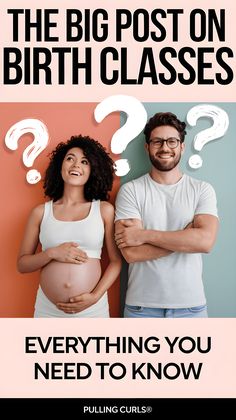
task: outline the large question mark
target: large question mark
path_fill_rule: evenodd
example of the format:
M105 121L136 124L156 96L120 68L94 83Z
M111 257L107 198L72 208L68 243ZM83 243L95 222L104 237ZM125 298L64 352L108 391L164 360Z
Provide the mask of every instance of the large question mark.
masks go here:
M25 119L18 122L11 127L8 131L5 137L5 143L8 148L15 151L18 147L18 141L20 137L27 133L32 133L34 137L34 141L24 150L23 155L23 162L26 167L30 167L33 165L34 161L39 155L47 146L49 138L49 136L47 128L43 122L37 119ZM27 182L31 184L35 184L41 180L41 174L37 170L33 169L28 171L26 176Z
M95 120L99 123L109 114L116 111L124 111L127 115L127 121L121 128L116 131L111 140L111 151L115 154L120 154L125 150L127 146L143 129L147 121L147 113L141 102L134 97L125 95L114 95L107 98L98 104L94 112ZM115 170L117 176L125 176L130 170L130 166L127 159L120 159L115 161Z
M204 117L211 118L213 121L213 126L200 132L195 136L194 141L194 147L196 151L201 151L204 145L211 141L221 137L225 134L228 128L229 124L229 119L227 113L222 109L214 105L205 104L201 104L194 107L190 109L187 115L187 121L189 125L194 126L199 118ZM189 158L189 166L194 169L199 169L202 165L202 159L199 155L195 154Z

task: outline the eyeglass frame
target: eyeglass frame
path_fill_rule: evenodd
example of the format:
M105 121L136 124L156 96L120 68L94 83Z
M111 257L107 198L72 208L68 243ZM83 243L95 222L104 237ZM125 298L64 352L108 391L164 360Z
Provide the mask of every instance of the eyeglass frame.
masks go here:
M166 143L167 147L171 149L173 149L177 148L179 143L183 143L184 142L180 139L178 139L174 137L169 137L168 139L164 139L158 137L154 138L150 140L149 140L148 144L149 144L153 143L154 140L158 140L161 141L161 145L159 146L156 145L154 141L154 145L152 146L157 149L161 149L162 148L164 143ZM172 147L168 145L168 141L170 140L173 139L177 141L177 143L175 147Z

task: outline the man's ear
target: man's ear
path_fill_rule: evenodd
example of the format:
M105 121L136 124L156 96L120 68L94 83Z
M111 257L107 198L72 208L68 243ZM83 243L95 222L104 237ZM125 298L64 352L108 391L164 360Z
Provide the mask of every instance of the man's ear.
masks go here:
M183 155L185 151L185 143L183 143L185 142L181 143L181 155Z
M146 142L144 146L144 147L147 153L149 153L149 146Z

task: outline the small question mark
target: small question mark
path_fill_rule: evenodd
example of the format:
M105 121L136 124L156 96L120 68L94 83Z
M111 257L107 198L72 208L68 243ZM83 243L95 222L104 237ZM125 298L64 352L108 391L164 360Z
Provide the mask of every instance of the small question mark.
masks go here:
M205 104L201 104L194 107L190 109L187 115L187 121L190 126L195 126L198 119L204 117L211 118L213 121L213 126L209 128L202 131L195 136L194 141L194 147L196 151L201 151L204 145L211 141L221 137L225 134L228 128L229 124L229 119L227 113L222 109L214 105ZM189 166L194 169L199 169L202 165L202 159L199 155L195 154L189 158Z
M116 131L111 140L111 151L115 154L120 154L125 150L127 146L143 129L147 121L147 113L141 102L132 96L122 95L114 95L107 98L98 104L94 112L95 120L99 123L109 114L116 111L124 111L127 115L127 121L121 128ZM125 176L130 170L130 166L127 159L120 159L115 161L115 170L117 176Z
M8 131L5 137L5 143L8 148L15 151L18 147L18 141L20 137L27 133L32 133L34 136L34 141L24 150L23 155L23 162L26 167L30 167L33 165L34 161L39 155L47 146L49 138L49 136L47 128L43 122L37 119L25 119L18 122L11 127ZM41 180L41 174L37 170L31 169L33 170L28 171L26 176L27 182L31 184L35 184Z

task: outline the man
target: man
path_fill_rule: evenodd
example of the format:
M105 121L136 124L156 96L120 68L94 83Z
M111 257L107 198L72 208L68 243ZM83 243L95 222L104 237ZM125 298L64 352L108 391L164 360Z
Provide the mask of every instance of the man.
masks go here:
M124 317L208 317L202 278L202 253L209 253L215 241L218 227L216 200L215 192L211 185L181 173L179 162L184 151L185 123L180 121L173 113L156 113L148 122L144 130L146 141L145 147L148 153L152 165L151 172L122 186L118 194L116 202L116 231L115 236L116 242L124 257L129 264L129 276Z

